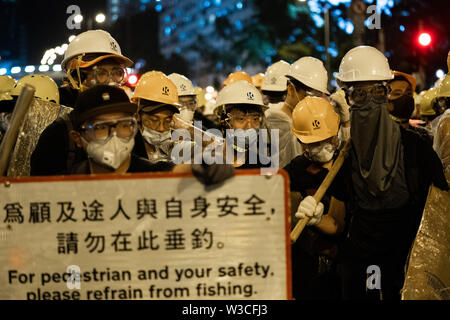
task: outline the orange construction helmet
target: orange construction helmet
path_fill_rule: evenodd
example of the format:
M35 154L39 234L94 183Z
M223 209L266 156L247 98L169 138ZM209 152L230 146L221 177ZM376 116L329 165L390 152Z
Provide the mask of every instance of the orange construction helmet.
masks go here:
M415 92L416 86L416 80L411 74L403 73L405 72L396 71L392 70L393 75L394 73L394 77L391 81L404 79L405 80L411 85L412 91L413 92Z
M335 111L330 102L323 98L319 97L313 97L307 96L296 105L292 114L293 127L292 131L297 138L303 143L307 144L319 142L338 135L340 119L339 115Z
M259 89L261 88L264 78L264 74L262 73L258 73L254 75L253 74L252 79L253 85Z
M174 112L179 113L179 107L181 106L178 99L178 93L176 85L162 72L158 71L151 71L143 74L136 86L131 101L138 104L139 109L137 110L146 112L154 110L158 107L165 105L172 109ZM153 103L151 107L146 107L147 101ZM154 103L159 103L159 105L155 105Z
M237 71L237 72L230 73L226 80L222 83L222 88L231 83L236 82L242 80L244 80L250 83L251 84L253 84L251 76L245 72L241 71Z

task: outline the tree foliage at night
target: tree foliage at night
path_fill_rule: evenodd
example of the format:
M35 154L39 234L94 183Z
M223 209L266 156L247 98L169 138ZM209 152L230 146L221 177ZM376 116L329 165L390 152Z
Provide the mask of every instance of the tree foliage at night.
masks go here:
M303 56L312 56L326 61L324 25L323 21L325 8L329 9L330 33L330 68L332 73L338 71L339 64L344 54L357 44L357 31L354 25L357 18L350 6L350 1L336 5L324 0L314 0L315 11L311 10L311 6L306 2L299 2L295 0L253 0L254 15L244 23L243 30L237 30L228 17L224 16L216 19L215 24L217 41L232 41L226 46L203 45L209 41L200 37L193 46L208 63L204 68L224 74L234 71L237 65L244 69L252 65L259 65L262 69L281 58L291 63ZM402 70L406 72L417 72L421 63L426 73L428 86L437 79L433 75L438 68L445 69L446 58L449 47L447 22L444 16L445 12L441 13L436 8L442 7L442 1L398 0L385 10L381 10L380 21L382 30L361 28L361 43L384 49L393 69ZM431 47L426 49L418 47L416 38L420 24L437 38ZM366 0L366 7L377 1ZM372 13L366 13L362 19L367 20ZM405 31L399 30L402 25Z

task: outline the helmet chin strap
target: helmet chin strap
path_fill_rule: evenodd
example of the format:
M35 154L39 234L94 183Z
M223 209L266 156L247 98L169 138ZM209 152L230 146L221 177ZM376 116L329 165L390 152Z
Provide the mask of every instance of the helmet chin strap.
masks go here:
M86 90L90 87L85 86L87 85L82 84L80 70L80 66L82 62L82 59L83 55L79 55L77 59L71 62L71 67L67 73L67 76L73 88L80 91L81 92ZM78 80L78 82L72 77L71 72L74 68L72 66L74 62L76 62L76 66L75 68L77 72Z

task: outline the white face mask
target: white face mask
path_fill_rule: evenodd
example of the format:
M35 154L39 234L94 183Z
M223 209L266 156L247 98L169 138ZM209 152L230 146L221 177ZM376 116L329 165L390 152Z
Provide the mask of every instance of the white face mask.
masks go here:
M117 137L115 131L114 134L108 141L103 143L94 141L90 142L85 141L88 144L87 149L87 153L95 162L106 165L114 169L116 169L129 157L134 146L134 139L130 139L127 141L124 139Z
M145 128L141 131L143 137L149 144L154 145L160 145L170 141L171 137L170 129L161 133L155 130L149 129L144 127Z
M183 121L191 123L193 120L194 115L194 111L190 110L187 108L184 108L180 109L180 114L176 116L182 119L180 120L184 120Z
M349 140L351 135L350 132L350 127L342 127L342 125L339 132L339 136L341 140L345 141Z
M332 160L334 154L336 149L334 145L330 143L327 143L313 148L307 149L308 155L312 161L322 163L326 163Z

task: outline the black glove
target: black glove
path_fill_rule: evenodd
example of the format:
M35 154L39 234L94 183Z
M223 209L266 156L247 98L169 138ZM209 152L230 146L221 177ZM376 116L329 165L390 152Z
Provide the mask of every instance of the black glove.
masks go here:
M235 169L232 165L224 164L214 164L210 165L202 164L192 164L191 169L194 175L200 182L206 186L222 183L229 178L233 177L235 173Z

